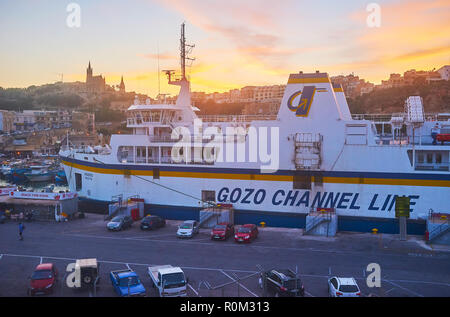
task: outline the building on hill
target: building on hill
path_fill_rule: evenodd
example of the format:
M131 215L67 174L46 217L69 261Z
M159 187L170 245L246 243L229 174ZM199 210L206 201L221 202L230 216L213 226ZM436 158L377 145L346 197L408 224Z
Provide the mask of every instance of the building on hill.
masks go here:
M244 115L277 115L280 105L281 101L277 100L270 100L272 101L256 102L250 103L246 103L242 111L243 116Z
M133 104L134 98L131 98L126 100L120 100L112 101L111 100L109 109L111 110L123 112L126 112L129 107Z
M95 128L95 113L83 112L73 112L72 115L72 129L76 131L82 131L90 133L95 133L96 129Z
M439 73L442 79L448 81L450 78L450 65L445 65L437 70L437 73Z
M330 78L333 84L340 84L343 88L344 92L347 97L353 98L372 91L374 87L374 84L367 82L363 79L361 79L353 74L345 75L333 76Z
M105 82L105 78L100 75L96 76L93 76L93 70L89 60L89 64L87 69L86 80L86 91L89 93L101 93L105 91L106 86Z
M442 75L443 73L445 77L445 66L436 72L434 69L430 71L418 71L414 69L409 70L404 72L403 76L400 74L390 74L389 80L382 80L382 84L377 87L382 89L389 88L407 86L422 83L424 84L445 79Z
M15 117L14 112L10 111L2 110L0 110L0 131L3 133L10 133L13 131L14 127L14 119Z

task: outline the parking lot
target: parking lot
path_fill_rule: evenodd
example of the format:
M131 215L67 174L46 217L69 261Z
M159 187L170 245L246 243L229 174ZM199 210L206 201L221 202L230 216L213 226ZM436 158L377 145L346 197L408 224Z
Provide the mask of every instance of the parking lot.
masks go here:
M53 262L59 271L60 279L52 296L116 296L109 278L109 271L131 268L138 274L147 291L147 296L158 296L147 273L147 266L169 264L181 267L189 279L188 297L224 296L259 297L264 295L258 283L259 269L286 268L299 271L306 291L306 296L327 296L327 281L331 276L354 277L357 281L363 296L375 295L392 297L427 296L450 296L450 254L445 250L438 251L423 247L418 237L412 237L406 242L399 241L396 236L347 233L341 233L332 238L302 236L302 229L261 228L258 239L249 244L237 244L231 239L224 241L210 241L210 229L201 229L199 234L191 239L179 240L175 234L179 222L168 221L166 227L152 231L141 231L138 223L134 223L132 228L118 232L108 232L103 216L90 214L84 219L78 219L65 223L44 223L39 222L25 223L24 241L19 241L17 223L10 222L0 226L0 296L27 296L28 278L39 263ZM98 290L71 290L65 284L66 266L81 258L97 258L100 264L100 281ZM370 288L366 286L367 266L370 262L380 264L382 282L380 288Z

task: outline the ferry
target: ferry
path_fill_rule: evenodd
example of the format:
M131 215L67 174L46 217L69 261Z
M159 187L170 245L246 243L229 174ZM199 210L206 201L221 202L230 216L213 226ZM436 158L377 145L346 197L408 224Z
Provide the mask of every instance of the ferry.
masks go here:
M147 213L159 215L167 219L199 219L200 210L211 205L222 204L233 207L235 224L266 222L266 226L304 228L307 214L318 208L332 208L338 216L338 231L370 232L374 227L380 232L399 233L399 222L395 215L395 202L397 196L408 196L410 200L410 216L407 222L408 234L424 234L429 211L448 213L450 202L450 144L436 141L436 134L448 134L450 130L450 114L426 114L421 96L410 96L405 102L404 112L390 115L351 115L342 86L331 83L328 73L322 72L290 74L277 115L200 116L196 107L191 104L189 79L185 75L186 43L182 24L181 51L181 76L175 77L174 71L167 71L169 84L181 86L176 104L151 104L149 100L142 102L137 98L127 111L127 127L133 130L132 134L112 134L109 146L74 148L68 143L61 148L60 155L70 189L84 201L96 206L109 204L117 198L138 197L144 200Z

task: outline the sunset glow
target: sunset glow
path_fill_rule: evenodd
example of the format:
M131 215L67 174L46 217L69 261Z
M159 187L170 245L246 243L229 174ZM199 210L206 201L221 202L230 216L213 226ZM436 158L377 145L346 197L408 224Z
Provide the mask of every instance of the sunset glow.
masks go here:
M0 39L2 46L0 53L0 87L23 87L55 82L63 76L65 82L85 80L87 64L90 60L95 74L105 76L107 85L118 85L123 74L127 91L135 91L153 96L158 93L158 56L160 69L179 69L179 26L185 20L187 41L196 45L192 54L196 59L188 69L193 91L218 92L250 85L283 84L291 72L320 70L335 75L354 73L367 80L376 83L388 78L390 73L402 73L408 69L430 70L450 63L450 2L444 0L414 1L386 0L377 2L381 9L381 27L368 27L366 20L370 13L366 11L367 1L318 1L280 0L276 2L255 0L238 1L194 0L140 0L120 1L81 0L73 1L81 6L81 28L69 28L66 24L68 1L0 1ZM177 93L177 89L167 85L165 78L161 73L161 92Z

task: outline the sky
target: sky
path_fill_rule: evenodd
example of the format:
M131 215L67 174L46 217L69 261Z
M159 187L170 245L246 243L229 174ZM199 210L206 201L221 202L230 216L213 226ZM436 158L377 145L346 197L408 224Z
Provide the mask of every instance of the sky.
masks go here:
M56 82L62 79L66 82L85 81L87 64L90 60L94 75L104 75L108 85L118 85L123 74L127 91L134 91L154 96L158 95L158 55L160 70L171 69L179 70L179 48L180 26L185 21L187 42L195 45L191 55L195 60L187 70L193 91L221 92L250 85L286 84L289 73L322 71L332 76L353 73L373 83L379 83L391 73L402 73L408 69L429 70L450 64L450 0L394 0L372 1L350 0L343 1L321 0L154 0L0 0L0 86L5 88L30 86ZM80 6L80 27L69 27L67 20L73 9L66 10L72 2ZM179 88L168 85L165 76L160 74L160 92L176 94ZM374 2L380 10L379 20L373 19L374 9L367 10L367 6ZM367 22L368 17L372 21L379 21L379 28Z

